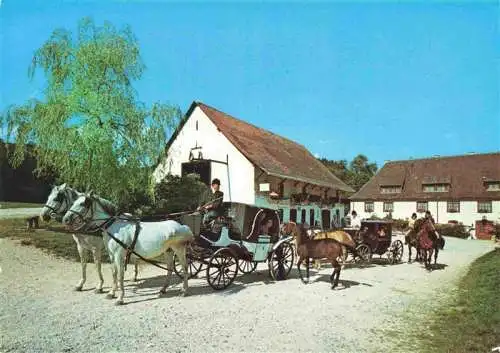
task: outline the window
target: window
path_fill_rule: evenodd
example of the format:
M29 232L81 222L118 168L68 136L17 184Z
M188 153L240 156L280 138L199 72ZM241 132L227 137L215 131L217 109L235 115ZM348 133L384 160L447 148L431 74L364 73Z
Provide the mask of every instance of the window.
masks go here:
M388 194L401 193L401 186L381 186L381 193L384 194Z
M297 210L295 209L290 209L290 221L292 222L296 222L297 216Z
M365 212L373 212L374 210L374 203L372 202L365 202L364 207Z
M301 222L302 224L306 223L306 210L304 209L302 209L301 214Z
M486 184L486 190L489 191L500 191L500 182L490 182Z
M310 221L310 225L312 228L315 224L315 216L314 209L310 209L310 218L309 223Z
M450 213L459 213L460 211L460 201L448 201L447 204L447 212Z
M491 201L478 201L477 206L477 212L480 213L492 213L492 205Z
M196 124L196 131L198 131L198 122L197 120L195 126Z
M425 212L428 210L428 202L426 201L418 201L417 204L416 211L420 213Z
M423 185L423 191L426 192L448 192L449 190L449 184L430 184L428 185Z
M383 205L383 212L393 212L394 209L393 202L384 202Z
M284 210L282 209L278 209L278 213L280 220L281 223L283 223L284 219Z

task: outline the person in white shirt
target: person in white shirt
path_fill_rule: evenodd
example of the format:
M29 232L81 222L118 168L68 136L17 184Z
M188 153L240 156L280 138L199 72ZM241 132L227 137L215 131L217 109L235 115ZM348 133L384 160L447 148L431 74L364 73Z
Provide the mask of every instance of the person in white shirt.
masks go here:
M357 215L356 211L353 210L351 214L351 227L354 228L360 228L361 226L361 221L359 217L357 217Z

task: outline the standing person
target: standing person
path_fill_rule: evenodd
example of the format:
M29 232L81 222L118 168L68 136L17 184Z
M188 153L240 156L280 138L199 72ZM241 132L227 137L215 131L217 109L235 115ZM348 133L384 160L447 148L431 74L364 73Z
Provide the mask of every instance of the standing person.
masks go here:
M206 212L203 218L203 224L206 225L219 216L220 214L223 198L223 193L220 189L220 180L216 178L213 179L211 184L212 194L204 201L205 205L200 205L197 210L199 211L204 210Z
M361 222L360 218L357 217L357 213L354 209L351 214L351 227L354 228L361 228Z
M414 229L415 222L417 218L417 214L415 213L413 213L408 223L408 229L405 236L405 244L408 244L408 238L410 234Z

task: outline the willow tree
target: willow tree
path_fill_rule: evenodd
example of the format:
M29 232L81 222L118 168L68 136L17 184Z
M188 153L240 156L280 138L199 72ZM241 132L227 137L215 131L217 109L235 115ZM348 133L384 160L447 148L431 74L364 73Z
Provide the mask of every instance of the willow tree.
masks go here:
M46 83L41 100L30 100L21 105L9 106L4 115L7 125L8 138L16 143L16 148L9 158L13 167L18 167L25 157L25 145L32 144L38 161L37 173L42 174L48 171L56 172L60 182L66 182L81 189L91 188L99 194L123 205L131 194L149 194L153 193L151 169L162 155L166 141L181 117L181 113L178 107L160 103L155 103L148 107L137 100L137 95L131 83L140 79L145 68L140 55L138 42L128 26L119 30L109 23L97 27L91 18L84 18L79 22L76 34L64 29L56 29L50 37L34 54L28 73L31 80L37 71L43 71Z

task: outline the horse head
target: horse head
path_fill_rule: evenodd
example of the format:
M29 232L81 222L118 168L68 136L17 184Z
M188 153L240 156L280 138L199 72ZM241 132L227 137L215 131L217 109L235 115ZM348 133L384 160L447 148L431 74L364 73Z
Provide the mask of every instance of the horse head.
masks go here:
M109 201L99 197L92 191L81 195L77 198L63 217L62 222L67 226L77 230L84 228L87 229L97 229L109 220L109 219L117 214L117 207Z
M52 218L61 221L64 215L69 209L72 204L81 193L69 187L66 183L62 183L64 184L54 186L51 191L46 202L42 208L40 216L44 221L48 221Z

